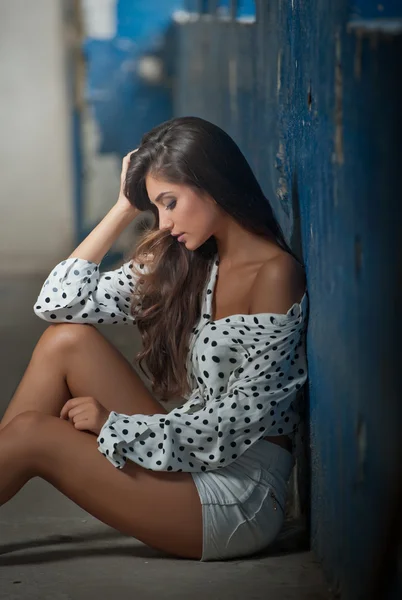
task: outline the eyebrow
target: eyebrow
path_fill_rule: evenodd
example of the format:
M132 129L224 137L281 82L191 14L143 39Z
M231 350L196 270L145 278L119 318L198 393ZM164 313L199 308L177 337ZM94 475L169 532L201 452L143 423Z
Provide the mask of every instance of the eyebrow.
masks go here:
M166 191L161 193L156 197L155 202L149 201L153 204L159 203L163 197L165 195L173 193L172 191Z

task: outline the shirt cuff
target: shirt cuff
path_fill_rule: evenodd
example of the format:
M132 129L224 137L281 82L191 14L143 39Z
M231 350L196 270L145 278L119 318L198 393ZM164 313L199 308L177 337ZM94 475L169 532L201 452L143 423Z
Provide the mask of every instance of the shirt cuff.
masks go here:
M134 453L134 444L141 435L150 429L144 422L139 421L135 421L127 415L121 414L112 411L101 430L97 439L98 445L98 450L117 468L123 468L127 460L125 454Z

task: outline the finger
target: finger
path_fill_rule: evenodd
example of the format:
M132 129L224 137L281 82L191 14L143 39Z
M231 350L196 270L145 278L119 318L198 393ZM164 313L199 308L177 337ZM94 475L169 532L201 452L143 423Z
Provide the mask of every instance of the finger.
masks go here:
M68 413L70 409L74 407L74 405L77 405L77 403L72 403L72 399L71 399L67 401L62 408L60 414L60 418L65 419L63 418L67 418ZM78 399L74 399L75 402Z
M129 161L133 153L137 151L137 149L135 150L131 150L124 156L123 161L123 162L127 161L125 162Z
M64 405L60 413L60 418L65 418L68 412L73 408L87 402L91 398L87 397L76 397L78 398L73 398L67 401Z
M63 419L67 418L68 410L68 406L67 408L66 403L61 410L59 415L61 419Z
M73 419L79 415L80 415L84 413L86 414L87 412L87 406L83 405L80 406L72 409L68 412L68 419L72 420Z
M85 430L90 431L90 424L89 419L80 419L82 420L78 420L73 423L75 429L80 430L78 431L83 431Z
M137 148L126 154L127 155L123 158L123 162L124 164L129 163L134 153L136 153L138 150L138 148Z

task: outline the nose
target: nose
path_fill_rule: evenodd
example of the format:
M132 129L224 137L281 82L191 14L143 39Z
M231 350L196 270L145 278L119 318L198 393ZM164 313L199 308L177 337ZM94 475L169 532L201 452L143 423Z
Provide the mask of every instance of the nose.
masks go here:
M167 230L172 231L173 229L173 223L172 218L159 215L159 229L162 230Z

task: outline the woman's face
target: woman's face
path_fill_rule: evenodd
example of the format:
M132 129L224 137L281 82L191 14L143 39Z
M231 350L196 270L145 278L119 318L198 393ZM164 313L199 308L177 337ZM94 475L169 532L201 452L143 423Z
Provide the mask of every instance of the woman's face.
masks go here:
M188 250L194 251L209 239L217 228L220 212L219 207L208 194L195 191L186 185L170 183L161 179L157 179L150 175L146 175L146 187L149 199L157 207L159 214L159 230L169 230L173 235L184 234L182 240Z

